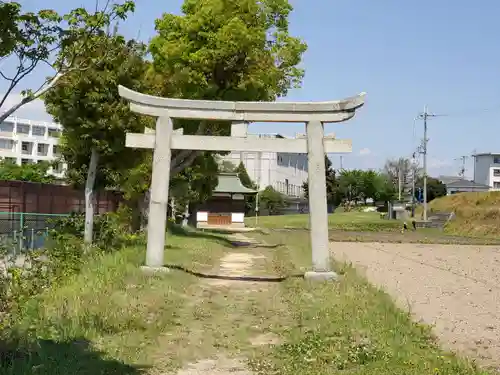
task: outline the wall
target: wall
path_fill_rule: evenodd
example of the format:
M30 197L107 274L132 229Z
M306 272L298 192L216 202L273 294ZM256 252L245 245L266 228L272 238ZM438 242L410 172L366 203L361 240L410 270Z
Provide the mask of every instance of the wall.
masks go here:
M16 181L0 181L0 212L16 212L35 213L58 214L68 214L72 212L84 212L85 208L85 198L83 190L76 190L69 186L36 183ZM110 191L98 191L95 198L96 204L95 210L97 214L116 210L122 199L121 193Z
M228 155L223 157L223 160L230 161L236 166L243 161L248 174L253 181L258 184L260 190L270 185L278 191L289 196L303 196L302 186L303 182L308 180L307 161L307 154L301 154L276 153L262 152L258 153L252 152L233 152ZM287 192L287 179L288 181L288 195Z
M493 161L493 157L490 155L480 155L475 157L474 180L474 182L481 184L487 185L492 187L490 176L490 167Z

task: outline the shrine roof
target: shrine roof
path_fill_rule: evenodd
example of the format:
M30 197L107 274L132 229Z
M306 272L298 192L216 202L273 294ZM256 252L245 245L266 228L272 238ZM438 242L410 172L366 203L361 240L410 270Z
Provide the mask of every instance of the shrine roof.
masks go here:
M225 193L246 194L256 194L258 191L243 186L237 174L233 173L222 173L218 175L218 184L214 191L214 192L219 193Z

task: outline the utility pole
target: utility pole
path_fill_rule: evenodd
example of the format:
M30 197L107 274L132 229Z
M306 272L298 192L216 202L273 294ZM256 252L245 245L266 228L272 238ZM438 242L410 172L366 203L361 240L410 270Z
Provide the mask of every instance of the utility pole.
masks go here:
M464 155L457 159L460 160L461 160L462 164L459 172L459 176L463 179L465 176L466 167L465 169L466 161L468 158L468 156Z
M421 153L423 154L423 202L424 207L423 214L423 220L427 222L427 145L428 141L427 134L427 121L429 117L433 117L436 115L429 114L428 111L427 106L424 107L424 112L418 116L419 119L423 119L424 123L424 137L422 143L422 149Z
M398 164L398 201L401 202L402 196L402 161L400 158Z
M416 161L416 152L414 152L412 156L411 168L412 174L412 202L411 200L412 208L412 217L416 216L415 215L415 188L416 180L415 182L416 176L416 170L417 166Z
M476 160L477 150L475 149L474 148L472 156L473 160L473 181L476 182Z

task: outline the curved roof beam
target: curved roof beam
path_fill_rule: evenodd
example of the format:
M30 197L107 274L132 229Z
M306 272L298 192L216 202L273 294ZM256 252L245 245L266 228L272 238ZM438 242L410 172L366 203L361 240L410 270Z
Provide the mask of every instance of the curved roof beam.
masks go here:
M130 107L132 111L151 116L168 116L172 118L199 119L206 119L228 121L263 122L299 122L320 121L324 123L346 121L353 117L357 109L364 105L365 93L343 100L322 102L241 102L196 100L164 98L143 94L119 85L119 95L130 101Z

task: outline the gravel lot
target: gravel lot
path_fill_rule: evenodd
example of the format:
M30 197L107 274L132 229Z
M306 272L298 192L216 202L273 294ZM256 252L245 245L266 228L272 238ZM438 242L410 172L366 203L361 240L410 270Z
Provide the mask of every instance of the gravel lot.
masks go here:
M446 245L340 242L332 242L331 249L336 260L350 262L373 283L387 291L402 308L409 308L416 318L434 326L434 331L440 338L445 346L477 359L479 364L493 367L500 371L500 246Z

